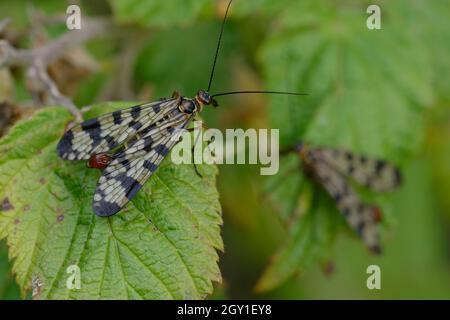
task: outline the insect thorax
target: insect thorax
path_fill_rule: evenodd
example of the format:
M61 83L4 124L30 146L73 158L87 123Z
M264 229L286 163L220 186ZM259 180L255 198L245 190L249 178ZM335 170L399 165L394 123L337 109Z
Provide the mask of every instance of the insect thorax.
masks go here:
M196 101L198 100L196 99L191 99L182 97L178 106L179 111L185 114L190 115L195 115L201 111L201 109L202 105Z

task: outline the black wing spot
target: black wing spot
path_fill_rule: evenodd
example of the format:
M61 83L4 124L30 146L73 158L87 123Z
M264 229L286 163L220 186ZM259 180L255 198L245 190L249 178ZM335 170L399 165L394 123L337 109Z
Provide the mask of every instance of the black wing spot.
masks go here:
M153 143L154 142L151 136L150 136L146 138L144 138L144 146L151 146Z
M152 107L154 112L157 113L159 113L161 110L160 104L158 104L160 103L156 104Z
M169 149L164 145L161 144L155 147L155 152L156 152L161 155L164 156L165 156L169 153Z
M98 128L100 127L100 123L97 118L95 118L87 120L82 123L81 124L82 129L86 131Z
M342 211L342 214L345 215L343 216L347 218L350 214L350 210L348 208L344 208Z
M400 185L402 182L402 177L399 170L396 168L394 169L395 181L395 185Z
M87 132L93 141L93 146L94 146L98 145L101 141L101 135L102 133L101 126L98 120L94 118L95 119L88 120L81 124L82 129Z
M367 158L365 156L361 156L360 158L360 162L363 166L367 161Z
M138 192L142 187L142 186L139 182L135 181L132 186L128 192L126 196L127 196L128 200L131 200Z
M130 166L130 162L129 160L125 158L122 162L121 160L121 164L128 170L132 169L131 168Z
M362 236L365 226L365 222L363 221L361 221L357 224L356 229L356 230L359 236Z
M340 193L338 192L333 195L333 199L338 203L341 201L342 197Z
M124 172L115 177L116 180L120 181L122 187L126 190L127 190L137 182L135 179L129 176L128 176L126 172Z
M352 161L353 159L353 154L349 152L345 152L347 153L345 154L346 158L348 161Z
M347 169L347 173L351 175L352 174L354 173L355 169L355 167L351 164L350 164Z
M122 112L120 111L116 111L112 113L113 118L114 120L114 124L119 125L121 124L123 120L122 119Z
M74 137L73 132L73 131L69 130L71 131L66 132L63 137L59 142L57 146L58 155L61 157L72 151L72 142Z
M376 173L378 176L385 167L386 165L386 162L382 160L377 160L375 166Z
M135 119L139 118L141 111L142 108L139 106L134 106L136 107L132 107L131 112L131 117L132 115L133 119Z
M94 212L97 216L106 217L111 216L115 214L121 210L121 207L115 203L113 203L107 202L103 200L99 202L94 204L93 208Z
M114 137L110 136L105 136L105 141L106 139L109 148L112 149L116 148L118 144L117 141L115 141Z
M130 127L131 127L136 131L137 131L141 128L143 124L139 121L133 121L130 123Z
M146 160L143 165L146 169L153 173L154 172L155 172L158 167L158 166L153 163L149 160Z

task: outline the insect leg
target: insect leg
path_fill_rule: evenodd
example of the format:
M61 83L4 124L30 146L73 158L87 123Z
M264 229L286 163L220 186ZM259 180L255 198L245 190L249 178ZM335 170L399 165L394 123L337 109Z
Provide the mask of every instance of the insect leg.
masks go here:
M199 142L199 139L200 135L198 135L195 140L194 143L194 144L191 149L192 163L194 164L194 168L197 175L201 178L203 178L203 177L200 173L198 169L197 165L195 162L195 148ZM188 128L187 131L191 133L194 132L198 128Z
M213 142L214 142L215 138L214 136L212 137L207 142L207 148L209 149L210 144ZM209 128L202 120L201 124L202 122L202 128L205 130L209 129ZM212 152L213 156L215 156L214 152L213 154Z
M203 178L203 175L199 172L197 164L195 162L195 157L194 159L195 153L195 148L197 144L199 141L200 133L196 138L193 146L192 147L191 153L192 155L192 163L193 161L195 171L197 175L201 178ZM194 128L193 128L194 130L196 129Z
M173 91L172 96L170 97L177 99L179 99L181 96L179 92L177 91Z

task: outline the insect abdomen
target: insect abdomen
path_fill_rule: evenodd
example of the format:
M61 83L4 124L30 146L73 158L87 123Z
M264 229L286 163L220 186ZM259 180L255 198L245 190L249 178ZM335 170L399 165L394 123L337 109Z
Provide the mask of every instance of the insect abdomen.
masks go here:
M108 155L105 153L102 153L98 154L92 154L87 164L89 168L103 169L107 167L108 165L112 160L112 158Z

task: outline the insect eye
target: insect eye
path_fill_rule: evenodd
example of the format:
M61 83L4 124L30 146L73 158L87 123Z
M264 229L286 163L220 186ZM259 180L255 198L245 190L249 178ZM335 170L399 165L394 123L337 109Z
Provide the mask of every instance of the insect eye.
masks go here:
M210 101L210 97L209 94L208 94L205 92L203 92L202 95L202 99L207 103L211 102Z
M197 95L200 101L205 104L207 105L211 104L211 97L208 92L201 90L200 90Z

